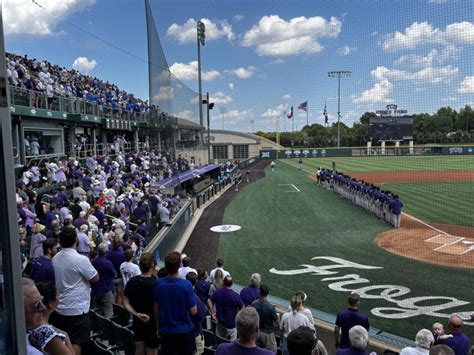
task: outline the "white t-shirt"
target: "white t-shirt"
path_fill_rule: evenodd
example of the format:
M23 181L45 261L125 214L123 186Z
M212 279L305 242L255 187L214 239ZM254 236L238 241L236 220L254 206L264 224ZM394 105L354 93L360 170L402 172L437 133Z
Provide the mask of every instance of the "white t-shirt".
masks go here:
M223 279L227 276L231 275L230 274L230 273L222 268L214 268L210 273L208 279L208 281L212 284L214 283L214 279L216 270L219 269L223 272Z
M301 326L305 326L309 327L314 326L310 322L307 316L298 312L296 313L290 312L283 314L281 321L280 328L283 332L285 339L291 331L295 330Z
M97 271L92 265L89 259L85 256L78 254L76 250L72 248L65 248L53 257L52 262L54 270L56 286L59 294L59 303L56 310L60 315L69 316L80 315L89 312L90 304L90 280L97 275Z
M122 276L123 282L125 287L129 279L133 277L141 274L140 267L132 262L123 262L120 266L120 271Z
M179 277L182 279L186 279L186 275L190 272L192 272L196 273L196 275L198 274L196 270L196 269L189 267L180 267L178 271L179 273Z

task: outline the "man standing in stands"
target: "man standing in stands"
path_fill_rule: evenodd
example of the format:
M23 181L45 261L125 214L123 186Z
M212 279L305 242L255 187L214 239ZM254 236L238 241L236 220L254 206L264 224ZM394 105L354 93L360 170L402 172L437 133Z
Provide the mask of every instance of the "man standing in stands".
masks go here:
M31 278L37 283L44 281L48 281L55 282L55 278L53 266L51 260L58 252L58 240L54 238L50 238L45 240L42 244L43 255L33 261L31 273Z
M77 233L75 228L71 227L64 227L60 234L60 242L62 249L59 253L54 256L52 261L56 280L56 285L59 295L59 303L55 312L50 315L50 323L54 326L67 332L70 337L74 350L76 354L81 354L82 345L90 341L91 326L89 317L90 297L90 283L98 282L99 276L97 272L87 257L79 254L76 250L77 244Z
M260 292L259 289L261 281L261 275L258 273L253 273L250 278L250 285L247 286L242 289L240 293L240 296L245 306L247 306L251 305L253 301L258 300L260 296Z
M157 335L161 340L161 353L164 355L192 355L195 348L195 338L193 332L194 327L190 317L197 313L197 309L194 291L190 282L186 280L181 279L178 272L181 260L181 256L179 252L174 251L168 253L165 258L165 267L169 273L167 277L161 279L155 284L154 291L154 310L157 327Z
M348 303L349 305L348 309L339 312L336 319L336 325L334 330L335 344L336 348L349 348L351 345L349 338L349 331L353 326L359 325L363 327L368 331L370 327L369 321L367 315L359 311L359 302L360 298L359 294L355 293L351 293L348 298Z
M235 320L236 315L244 306L239 294L232 290L233 280L231 276L226 276L224 279L223 287L216 290L208 300L208 307L213 319L217 321L216 335L224 339L232 341L236 340L237 334Z
M257 337L257 345L263 348L271 349L275 354L277 351L277 346L275 334L275 330L279 325L279 319L274 306L270 303L267 299L269 292L268 286L262 284L260 287L260 298L252 303L252 307L254 307L259 315L259 325L260 331Z
M108 251L108 247L106 243L101 243L98 247L98 251L99 255L94 259L92 260L92 264L99 274L99 281L92 285L92 292L95 311L104 317L109 318L113 317L114 290L114 285L113 281L116 276L116 271L113 264L105 257Z
M275 353L270 350L260 348L256 345L256 341L259 331L259 316L255 309L251 307L247 307L238 312L235 320L238 336L238 340L231 343L224 343L219 345L216 351L216 355L229 355L240 354L263 355L272 355Z
M469 342L467 337L463 334L461 330L463 326L463 321L459 315L453 314L449 320L448 327L449 333L453 336L442 340L438 340L435 344L443 344L448 346L453 349L456 355L464 355L468 353Z
M191 272L195 273L197 276L197 272L196 269L190 267L191 263L191 259L187 256L185 256L182 260L182 264L183 266L179 268L179 274L180 278L185 279L186 279L186 275Z

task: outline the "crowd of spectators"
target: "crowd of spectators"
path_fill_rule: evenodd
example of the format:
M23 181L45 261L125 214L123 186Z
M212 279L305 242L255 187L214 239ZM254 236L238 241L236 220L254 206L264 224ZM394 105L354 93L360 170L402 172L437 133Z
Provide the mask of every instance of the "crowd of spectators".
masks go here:
M341 196L359 206L365 209L396 228L400 228L401 212L403 205L398 196L390 191L382 190L376 185L360 180L355 179L348 175L338 172L334 172L319 167L316 173L316 179L317 183L325 187L332 189Z
M53 96L72 98L81 98L89 102L98 104L104 110L122 110L130 112L148 112L158 109L154 105L150 105L147 100L143 100L136 98L133 94L121 89L115 84L104 81L96 77L80 73L78 70L65 68L51 63L45 60L38 60L35 58L30 58L26 55L22 56L17 55L7 52L6 59L7 74L9 84L13 86L30 90L45 94L47 102L48 109L52 109ZM35 107L45 107L46 102L42 102L44 95L35 95L33 105Z
M28 346L41 353L47 351L51 354L65 354L80 353L80 349L90 338L90 330L87 321L91 293L95 311L112 318L113 312L107 313L103 305L113 303L114 278L120 273L123 278L124 290L123 305L131 316L131 326L135 340L136 354L159 354L177 354L182 355L203 354L206 349L220 355L235 354L268 355L280 352L284 355L328 355L328 350L316 333L315 321L310 311L303 306L307 296L303 291L298 291L292 298L287 312L279 310L268 301L269 287L261 283L261 276L257 272L251 275L249 284L238 293L233 288L233 278L225 268L223 259L218 259L214 270L197 270L192 267L192 260L184 254L174 251L167 254L164 259L164 267L158 270L154 256L150 253L142 253L136 266L130 248L120 260L120 269L115 269L117 254L104 242L98 246L98 256L91 258L78 252L78 231L72 227L65 227L60 233L59 238L62 249L52 260L53 272L56 278L56 287L48 281L35 282L26 278L24 283L25 313L28 331L27 338ZM338 313L334 331L336 355L367 354L369 322L367 315L360 310L360 297L356 292L348 295L348 308ZM401 355L420 354L445 354L468 355L468 338L462 333L463 321L458 315L452 315L449 321L447 335L440 323L433 324L433 331L421 329L415 337L416 346L402 349ZM58 245L56 241L45 246L49 254ZM203 336L207 328L214 329L211 338ZM213 319L214 325L209 327L209 317ZM383 354L398 354L388 350ZM215 336L219 341L208 341ZM216 285L222 277L222 284Z

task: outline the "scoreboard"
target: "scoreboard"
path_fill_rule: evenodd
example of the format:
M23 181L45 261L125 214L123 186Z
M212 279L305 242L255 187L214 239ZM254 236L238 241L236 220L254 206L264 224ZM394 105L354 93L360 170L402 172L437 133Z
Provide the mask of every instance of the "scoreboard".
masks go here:
M413 117L406 117L383 116L381 117L373 117L369 119L369 138L372 142L387 141L392 141L413 140Z

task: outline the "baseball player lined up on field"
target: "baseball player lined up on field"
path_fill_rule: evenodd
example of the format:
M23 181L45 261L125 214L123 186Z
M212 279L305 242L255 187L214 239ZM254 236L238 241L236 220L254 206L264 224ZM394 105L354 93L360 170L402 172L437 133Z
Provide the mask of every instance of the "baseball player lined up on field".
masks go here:
M300 170L303 170L303 163L304 163L302 158L300 158L298 162L298 168L296 169Z
M342 173L336 171L335 173L325 169L321 169L319 181L322 186L329 189L333 189L337 193L357 205L369 211L381 219L397 228L400 228L401 212L403 204L397 195L387 191L383 191L378 187L362 180L358 180Z
M273 171L274 171L275 165L276 165L274 161L272 161L270 165L272 170Z

